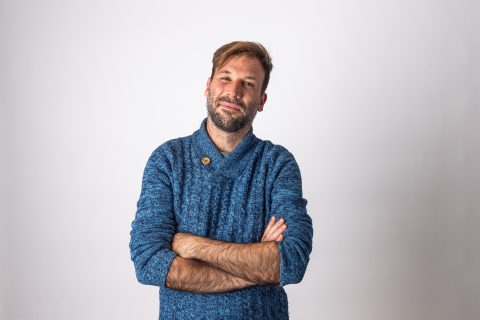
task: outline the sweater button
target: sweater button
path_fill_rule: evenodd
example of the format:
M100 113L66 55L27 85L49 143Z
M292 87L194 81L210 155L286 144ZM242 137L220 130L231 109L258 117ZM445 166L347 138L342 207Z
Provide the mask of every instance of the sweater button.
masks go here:
M201 160L201 162L205 165L209 165L211 163L211 159L208 157L203 157Z

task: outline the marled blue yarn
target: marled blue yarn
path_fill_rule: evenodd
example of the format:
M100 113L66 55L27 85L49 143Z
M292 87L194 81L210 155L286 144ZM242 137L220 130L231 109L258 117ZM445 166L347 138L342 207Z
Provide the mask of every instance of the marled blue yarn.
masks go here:
M305 272L312 247L313 230L311 220L306 211L306 201L302 196L301 178L299 169L293 156L283 147L259 139L250 131L228 157L224 158L206 133L204 120L200 128L193 135L168 141L156 149L148 160L144 173L142 188L135 219L132 224L130 247L138 281L142 283L160 287L160 319L288 319L288 301L283 285L301 282ZM280 254L280 286L261 285L219 294L202 294L173 290L165 287L166 276L171 263L176 255L171 249L170 243L175 232L186 232L223 241L242 243L259 242L271 215L285 219L288 227L284 234L285 240L279 244ZM212 161L209 165L202 164L201 159L207 155Z

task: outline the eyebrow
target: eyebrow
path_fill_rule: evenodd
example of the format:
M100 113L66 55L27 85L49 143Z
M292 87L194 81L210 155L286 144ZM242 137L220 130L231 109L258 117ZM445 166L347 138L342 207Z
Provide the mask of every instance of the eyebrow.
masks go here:
M253 80L257 82L258 82L257 78L253 76L246 76L245 79ZM222 70L218 72L221 74L230 74L233 73L227 70Z

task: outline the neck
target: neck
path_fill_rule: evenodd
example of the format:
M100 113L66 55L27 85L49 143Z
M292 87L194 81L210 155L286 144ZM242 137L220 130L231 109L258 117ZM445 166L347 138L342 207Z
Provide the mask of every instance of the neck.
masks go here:
M232 152L235 148L242 140L249 131L251 129L251 125L247 125L243 128L236 132L232 133L226 132L221 130L215 126L208 116L206 127L207 132L210 137L217 148L222 152Z

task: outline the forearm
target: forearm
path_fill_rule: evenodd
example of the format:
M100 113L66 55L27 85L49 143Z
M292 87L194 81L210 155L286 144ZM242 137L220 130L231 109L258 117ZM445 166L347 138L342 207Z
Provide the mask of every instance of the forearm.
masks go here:
M276 242L272 241L247 244L232 243L220 241L202 237L192 236L193 240L188 254L190 258L201 260L224 270L248 281L258 284L278 284L280 276L280 259L279 250Z
M178 290L202 293L217 293L230 291L244 288L255 284L237 276L204 262L190 259L186 259L178 256L172 261L166 280L166 286L169 288Z

